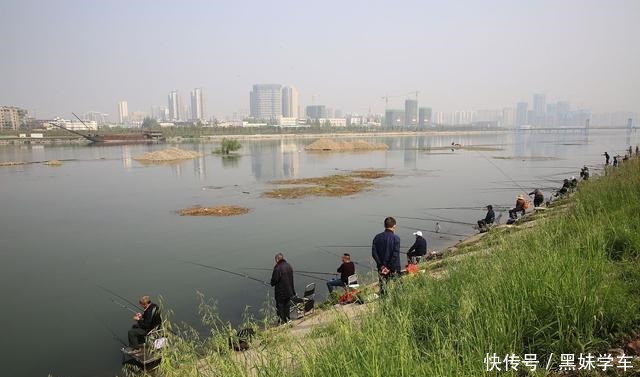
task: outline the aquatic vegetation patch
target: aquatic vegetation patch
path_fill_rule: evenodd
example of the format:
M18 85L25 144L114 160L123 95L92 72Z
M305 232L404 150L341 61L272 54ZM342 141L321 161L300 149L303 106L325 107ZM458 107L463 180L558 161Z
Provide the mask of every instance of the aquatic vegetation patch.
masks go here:
M561 160L561 158L546 156L492 156L493 159L508 160L512 160L533 161L548 161Z
M62 162L58 160L50 160L46 162L45 161L45 165L49 166L54 167L62 166Z
M217 216L221 217L242 215L247 213L251 210L247 208L234 205L222 205L224 206L206 207L197 206L183 209L178 212L180 216Z
M311 196L315 196L336 197L353 195L373 187L372 180L390 176L393 174L380 170L368 169L366 170L358 170L343 174L338 174L322 177L316 177L284 180L272 181L271 184L294 186L277 188L266 192L262 195L269 198L286 199L296 199Z
M20 161L2 161L4 162L0 162L0 167L9 166L13 166L22 165L26 164L26 162Z

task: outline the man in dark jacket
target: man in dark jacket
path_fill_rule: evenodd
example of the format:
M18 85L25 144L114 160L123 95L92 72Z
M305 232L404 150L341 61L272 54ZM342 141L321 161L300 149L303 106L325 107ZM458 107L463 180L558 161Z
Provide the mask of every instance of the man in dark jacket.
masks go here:
M140 346L145 340L146 335L152 330L158 328L161 324L160 309L156 304L152 303L149 296L142 296L139 301L139 303L144 311L141 313L136 313L133 318L136 322L128 332L128 338L130 347L132 352L139 350Z
M421 258L425 256L427 251L427 242L423 235L421 231L417 231L412 234L417 237L416 238L414 243L407 252L408 264L415 264L420 262Z
M535 189L534 191L528 194L528 195L532 195L534 196L533 205L534 203L534 208L540 207L543 204L544 200L544 196L540 189Z
M603 156L605 157L605 165L609 165L610 163L610 154L609 156L608 152L604 152Z
M340 278L336 278L331 280L327 282L327 287L330 294L335 287L345 287L348 283L348 278L355 274L355 267L354 263L350 259L350 254L344 253L342 257L342 263L336 271L341 274Z
M492 205L487 205L487 213L484 219L477 221L479 231L481 232L485 232L488 230L487 226L494 223L495 219L495 213L493 209Z
M282 253L275 254L275 263L270 283L274 288L275 293L276 309L280 325L289 322L290 308L290 300L296 294L295 292L293 278L293 269L285 259Z
M385 230L374 237L372 244L372 257L375 260L380 279L380 293L384 295L385 291L384 284L392 277L399 275L401 269L400 258L400 238L395 234L396 226L396 220L392 217L387 217L384 221Z

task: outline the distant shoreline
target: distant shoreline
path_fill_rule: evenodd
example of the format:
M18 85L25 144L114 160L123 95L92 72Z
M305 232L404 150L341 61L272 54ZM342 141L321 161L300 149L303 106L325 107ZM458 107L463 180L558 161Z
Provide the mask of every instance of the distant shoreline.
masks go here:
M197 137L181 136L168 136L164 142L158 142L158 144L165 144L186 143L198 141L209 142L216 142L226 138L242 140L263 140L296 139L341 138L368 138L391 137L426 136L494 135L515 132L548 132L553 130L541 129L528 129L524 130L512 129L472 130L467 129L461 130L454 130L448 129L446 130L402 131L348 132L314 133L295 133L235 134L224 134L202 135ZM88 144L89 142L85 139L68 135L58 135L39 138L28 138L12 136L0 136L0 145L25 144ZM567 128L553 131L575 132L586 132L584 128ZM621 130L627 128L597 128L593 127L589 130Z

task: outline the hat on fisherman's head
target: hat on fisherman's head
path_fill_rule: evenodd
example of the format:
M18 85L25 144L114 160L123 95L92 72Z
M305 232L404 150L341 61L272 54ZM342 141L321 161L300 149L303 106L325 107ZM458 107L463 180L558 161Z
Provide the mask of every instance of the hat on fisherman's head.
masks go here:
M412 234L415 236L421 236L423 235L421 231L417 231Z
M517 197L517 199L524 199L524 196L521 194L520 193Z

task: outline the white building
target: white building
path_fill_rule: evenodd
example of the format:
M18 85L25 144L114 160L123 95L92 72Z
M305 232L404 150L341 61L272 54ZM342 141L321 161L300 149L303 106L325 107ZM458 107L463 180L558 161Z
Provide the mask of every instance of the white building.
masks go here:
M191 120L200 120L204 121L206 118L205 113L204 96L204 92L202 88L196 88L191 91L190 95L191 99Z
M328 125L332 127L346 127L348 121L344 118L319 118L318 121L319 121L321 125Z
M118 101L118 116L119 114L118 122L121 124L128 122L129 118L128 106L127 101Z
M289 118L297 118L300 116L298 112L299 109L298 92L296 88L287 86L282 88L282 116Z
M84 120L82 123L78 120L67 120L60 118L54 118L52 121L44 122L42 126L46 129L59 129L53 124L56 124L70 130L75 131L87 131L92 130L94 131L98 129L96 121L90 120Z
M179 93L176 89L168 94L168 98L169 120L174 121L182 120L182 105L180 99Z

